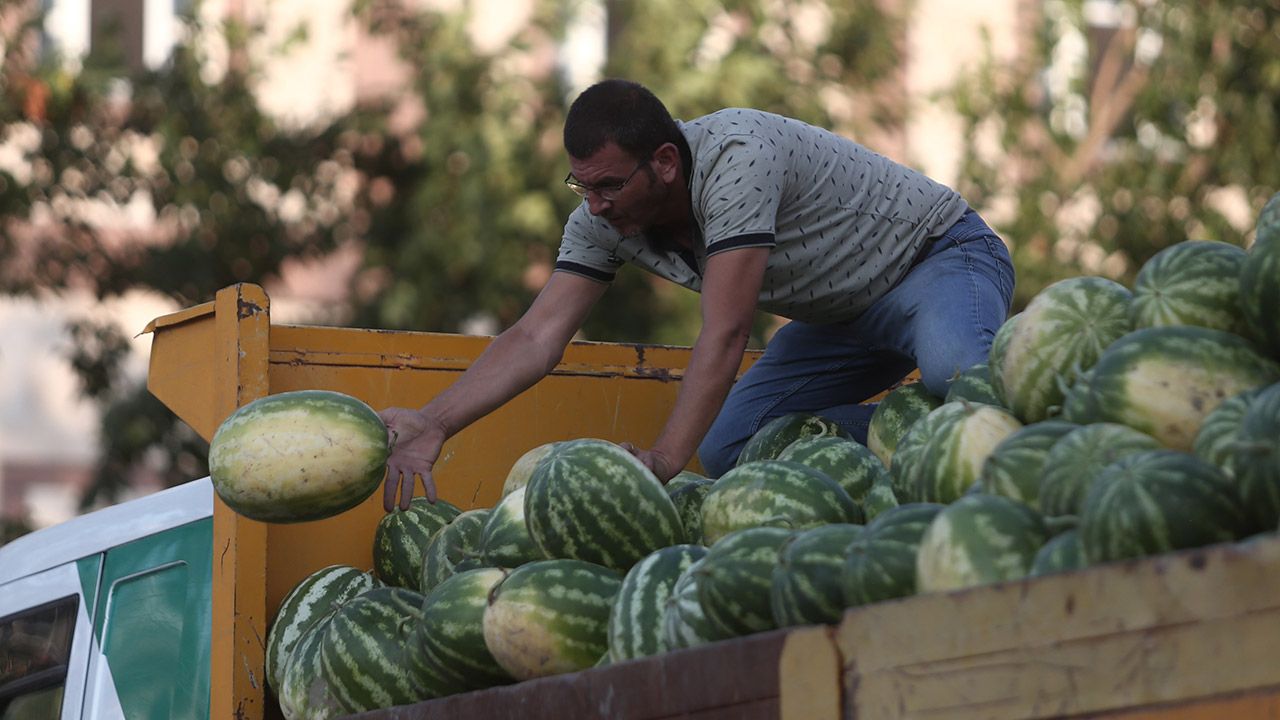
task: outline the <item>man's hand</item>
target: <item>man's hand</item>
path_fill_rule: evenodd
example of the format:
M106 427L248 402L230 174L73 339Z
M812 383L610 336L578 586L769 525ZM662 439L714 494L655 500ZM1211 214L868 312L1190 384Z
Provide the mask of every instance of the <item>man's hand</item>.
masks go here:
M657 449L641 449L628 442L623 442L619 445L637 458L654 473L658 480L664 484L680 471L671 460L661 451Z
M388 429L391 452L387 462L387 472L384 484L384 511L391 512L395 506L398 493L400 510L408 509L415 489L415 478L421 477L428 502L434 503L438 499L432 471L447 435L439 420L418 410L398 407L390 407L378 413Z

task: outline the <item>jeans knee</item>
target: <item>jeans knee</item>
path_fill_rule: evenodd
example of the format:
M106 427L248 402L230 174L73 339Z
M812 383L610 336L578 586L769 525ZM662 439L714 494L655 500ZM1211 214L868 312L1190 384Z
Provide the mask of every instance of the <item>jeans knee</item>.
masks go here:
M744 443L740 442L733 443L729 442L712 430L703 440L698 449L698 457L708 478L717 478L732 469L735 465Z

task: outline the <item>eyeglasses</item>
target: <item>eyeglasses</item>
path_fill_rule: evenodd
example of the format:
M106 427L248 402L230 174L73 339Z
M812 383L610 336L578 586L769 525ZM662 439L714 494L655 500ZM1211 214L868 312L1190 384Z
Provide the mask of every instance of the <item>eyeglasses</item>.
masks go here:
M592 186L581 183L570 173L564 178L564 184L579 196L585 198L594 191L604 201L613 202L618 198L625 187L640 169L647 164L648 160L643 160L635 168L622 182L615 184Z

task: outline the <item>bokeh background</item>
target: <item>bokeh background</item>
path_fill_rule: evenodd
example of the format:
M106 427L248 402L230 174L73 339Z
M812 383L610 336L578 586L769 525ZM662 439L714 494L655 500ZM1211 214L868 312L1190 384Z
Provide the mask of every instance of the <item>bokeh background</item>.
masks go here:
M564 219L578 201L560 182L568 169L559 140L563 116L575 93L604 76L645 82L683 119L731 106L758 107L826 126L955 187L1002 233L1018 265L1017 307L1056 279L1090 273L1129 283L1140 264L1166 245L1192 238L1249 246L1257 213L1280 184L1280 1L1214 2L1183 0L862 0L0 0L0 542L69 517L205 475L207 446L144 389L150 318L211 299L220 287L247 280L267 287L275 322L495 334L516 320L549 276ZM689 344L697 334L697 296L632 268L623 272L582 333L582 339ZM761 348L780 320L761 314L752 343Z

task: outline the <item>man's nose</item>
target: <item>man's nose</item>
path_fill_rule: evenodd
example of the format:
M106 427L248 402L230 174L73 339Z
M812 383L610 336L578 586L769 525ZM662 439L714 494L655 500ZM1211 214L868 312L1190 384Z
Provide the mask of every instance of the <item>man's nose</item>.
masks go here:
M588 192L587 199L589 208L589 212L593 215L598 215L607 207L611 205L611 201L604 198L597 192L593 190Z

